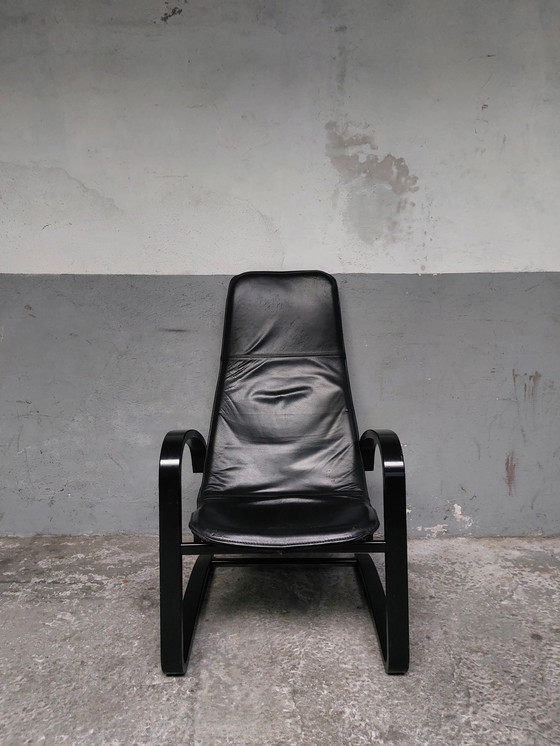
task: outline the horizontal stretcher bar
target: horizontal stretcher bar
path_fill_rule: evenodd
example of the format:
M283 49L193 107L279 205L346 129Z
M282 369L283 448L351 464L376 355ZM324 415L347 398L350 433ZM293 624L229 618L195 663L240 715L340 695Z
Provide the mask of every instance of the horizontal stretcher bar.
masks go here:
M326 544L311 546L283 548L282 549L247 546L243 546L210 544L201 542L183 542L180 546L181 555L190 555L220 554L224 555L265 554L281 557L286 555L318 553L327 554L386 553L386 543L383 539L363 542L349 542L334 544Z
M356 559L352 557L326 557L322 556L310 557L272 556L265 555L257 557L227 557L213 558L211 562L213 567L227 567L277 565L333 565L356 566L358 563Z

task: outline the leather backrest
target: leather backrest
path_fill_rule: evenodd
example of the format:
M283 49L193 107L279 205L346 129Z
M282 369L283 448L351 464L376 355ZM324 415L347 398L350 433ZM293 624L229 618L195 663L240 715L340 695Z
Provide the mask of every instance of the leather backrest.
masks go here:
M337 284L333 277L321 272L295 272L280 272L246 273L232 279L229 287L222 354L223 358L239 355L315 355L328 354L344 356Z
M358 436L347 373L337 288L334 278L320 271L247 273L231 279L227 300L221 366L211 424L201 495L236 494L269 494L298 495L312 493L333 493L363 497L365 490L365 477L358 448Z

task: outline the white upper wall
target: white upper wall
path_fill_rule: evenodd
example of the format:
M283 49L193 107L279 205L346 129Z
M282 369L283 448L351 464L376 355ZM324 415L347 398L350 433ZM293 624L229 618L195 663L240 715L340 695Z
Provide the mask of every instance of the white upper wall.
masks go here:
M375 0L223 0L113 0L4 0L0 7L0 75L2 114L0 133L0 203L4 236L0 244L0 271L16 273L162 273L228 274L250 269L320 268L333 272L459 272L560 270L560 210L558 206L560 163L560 4L555 0Z

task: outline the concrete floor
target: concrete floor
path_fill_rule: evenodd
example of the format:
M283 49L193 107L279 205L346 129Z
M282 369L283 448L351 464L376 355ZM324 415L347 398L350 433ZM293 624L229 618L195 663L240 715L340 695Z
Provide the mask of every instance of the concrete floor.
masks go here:
M560 743L560 539L419 539L410 543L411 669L406 677L388 677L383 670L371 622L351 570L344 568L230 568L217 571L195 640L188 676L169 679L160 673L158 655L157 543L155 537L40 537L0 540L2 563L0 743L5 744L170 744L264 746L455 745L547 745Z

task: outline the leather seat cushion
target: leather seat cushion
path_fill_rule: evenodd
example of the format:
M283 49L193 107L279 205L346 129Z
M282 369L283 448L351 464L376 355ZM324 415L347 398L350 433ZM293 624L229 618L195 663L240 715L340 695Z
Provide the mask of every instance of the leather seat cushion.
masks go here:
M237 495L206 497L204 501L192 515L189 526L195 536L213 543L256 546L264 548L301 547L363 539L373 533L380 526L377 514L367 499L338 495L280 495L276 497L267 494L248 496L242 499Z

